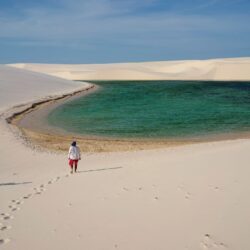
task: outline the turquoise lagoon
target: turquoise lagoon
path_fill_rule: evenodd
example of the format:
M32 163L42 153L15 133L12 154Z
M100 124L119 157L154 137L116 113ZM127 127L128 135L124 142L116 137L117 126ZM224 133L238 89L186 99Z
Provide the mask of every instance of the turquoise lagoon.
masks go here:
M106 137L127 138L167 139L182 138L195 138L205 136L214 136L222 134L227 134L250 131L250 82L221 82L177 81L107 81L105 82L94 82L99 86L98 90L88 95L65 103L53 110L48 116L48 121L50 125L58 127L66 131L83 135L90 135Z

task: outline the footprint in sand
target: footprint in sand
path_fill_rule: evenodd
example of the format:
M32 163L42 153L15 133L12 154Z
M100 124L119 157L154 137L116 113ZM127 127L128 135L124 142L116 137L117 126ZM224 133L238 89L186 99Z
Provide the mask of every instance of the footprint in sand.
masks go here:
M189 200L192 195L190 192L186 191L184 184L182 184L176 189L179 189L177 190L185 194L184 195L184 196L186 200Z
M50 184L54 183L58 181L59 181L60 177L55 177L57 178L52 178L54 179L50 180L51 183Z
M42 192L46 191L46 188L40 188L39 191Z
M53 179L48 181L48 183L49 185L54 183L55 182L59 181L61 177L59 176Z
M186 191L185 198L186 199L190 199L191 193L187 192Z
M35 194L39 195L43 193L42 192L46 191L46 188L45 190L44 185L40 185L43 187L41 188L42 187L36 188L34 188Z
M7 213L2 213L1 216L1 220L9 220L14 218L14 217Z
M13 205L10 205L9 208L12 209L10 210L14 212L15 211L16 211L20 210L20 208Z
M11 201L17 205L20 205L24 203L22 200L13 200Z
M33 194L30 194L23 196L23 199L29 199L32 195Z
M7 226L1 225L0 227L0 231L3 231L11 229L11 226Z
M59 176L54 179L55 182L59 181L61 177Z
M6 244L11 241L8 239L0 239L0 245Z
M222 242L220 242L216 240L209 234L205 234L202 241L200 245L202 250L207 250L211 249L212 250L221 250L229 248L227 246L227 245Z

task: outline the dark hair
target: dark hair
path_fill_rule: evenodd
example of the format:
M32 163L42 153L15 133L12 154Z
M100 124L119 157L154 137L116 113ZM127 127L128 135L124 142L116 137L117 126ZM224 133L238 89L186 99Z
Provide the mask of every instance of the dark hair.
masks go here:
M76 141L73 141L71 145L72 146L76 146Z

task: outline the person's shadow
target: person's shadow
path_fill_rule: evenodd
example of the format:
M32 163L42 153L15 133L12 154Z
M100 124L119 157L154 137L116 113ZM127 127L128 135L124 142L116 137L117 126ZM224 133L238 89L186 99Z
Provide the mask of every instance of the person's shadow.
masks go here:
M107 168L93 169L87 170L77 171L77 173L84 173L93 172L104 171L111 170L115 170L123 168L124 167L114 167L112 168Z
M11 186L20 185L29 184L33 182L8 182L6 183L0 183L0 186Z

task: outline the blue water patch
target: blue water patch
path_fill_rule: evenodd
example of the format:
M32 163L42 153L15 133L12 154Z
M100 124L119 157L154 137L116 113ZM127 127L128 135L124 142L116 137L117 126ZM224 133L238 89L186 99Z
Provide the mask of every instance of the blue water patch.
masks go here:
M250 131L250 82L214 82L180 81L112 81L110 82L94 82L100 87L99 90L88 95L71 101L60 106L51 112L48 116L48 120L51 125L62 128L66 131L86 135L92 135L109 137L128 138L190 138L200 136Z

